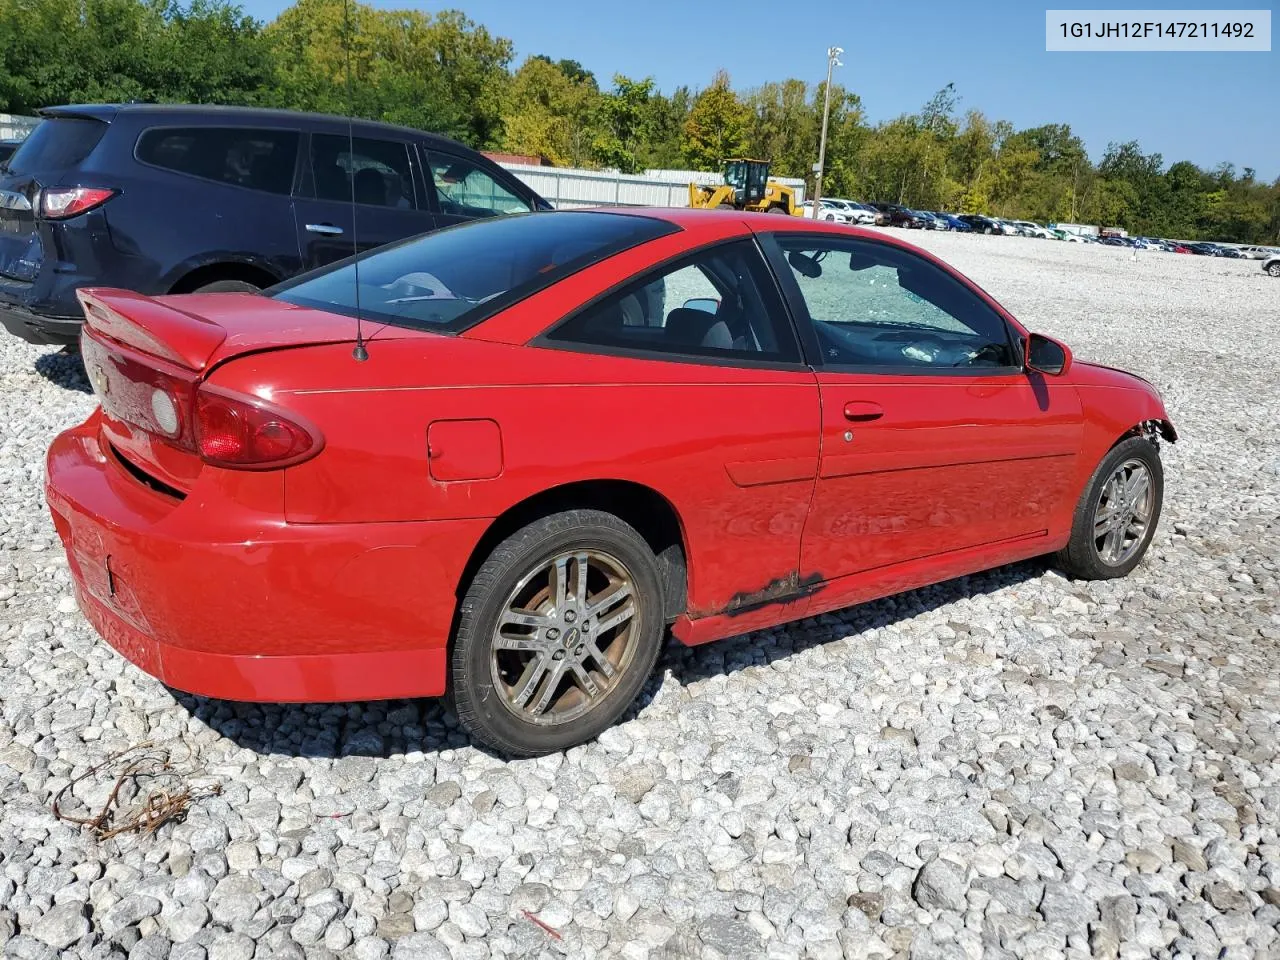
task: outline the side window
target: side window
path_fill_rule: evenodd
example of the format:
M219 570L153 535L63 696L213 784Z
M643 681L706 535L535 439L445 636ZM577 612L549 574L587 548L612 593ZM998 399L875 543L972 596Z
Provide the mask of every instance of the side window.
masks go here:
M963 283L939 267L907 251L875 242L807 237L781 237L778 241L806 307L825 366L881 366L925 372L966 367L977 371L1014 365L1014 353L1005 321Z
M752 241L739 241L710 248L635 281L566 320L547 335L548 340L619 350L635 350L682 358L740 359L746 361L799 362L798 345L773 291L767 268Z
M499 183L493 176L470 161L434 151L427 151L427 161L439 200L441 213L472 218L530 212L531 208L527 202Z
M142 132L136 147L136 157L141 162L217 182L285 195L291 192L300 134L296 131L246 128L190 127L186 128L153 128Z
M407 144L398 141L336 135L316 134L311 137L311 162L315 185L315 195L319 199L361 204L406 209L416 209L412 172Z

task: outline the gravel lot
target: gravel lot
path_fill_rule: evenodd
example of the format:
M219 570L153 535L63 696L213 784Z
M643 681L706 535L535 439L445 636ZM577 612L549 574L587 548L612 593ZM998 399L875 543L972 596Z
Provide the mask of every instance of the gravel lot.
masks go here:
M5 957L256 958L707 957L1280 957L1280 673L1280 351L1280 284L1249 263L1010 238L911 234L967 272L1034 328L1069 340L1079 356L1141 371L1161 388L1184 439L1166 450L1165 517L1147 560L1127 581L1072 583L1038 563L1021 565L693 651L672 648L637 714L590 746L535 761L506 763L469 746L435 702L304 707L240 706L173 693L124 662L94 636L71 599L68 571L41 497L42 456L50 437L93 407L74 360L0 337L0 939ZM146 741L173 745L174 768L222 794L196 801L185 822L104 842L50 814L53 794L116 751ZM103 803L113 778L103 773L70 790L73 810Z

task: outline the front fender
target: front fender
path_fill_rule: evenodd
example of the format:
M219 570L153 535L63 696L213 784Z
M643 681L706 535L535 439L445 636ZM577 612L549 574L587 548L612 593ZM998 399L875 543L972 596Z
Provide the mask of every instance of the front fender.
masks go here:
M1170 443L1178 440L1178 434L1160 397L1150 385L1143 384L1144 388L1087 384L1078 386L1084 420L1083 442L1077 488L1082 490L1099 463L1111 448L1127 436L1141 434L1155 439L1155 433Z

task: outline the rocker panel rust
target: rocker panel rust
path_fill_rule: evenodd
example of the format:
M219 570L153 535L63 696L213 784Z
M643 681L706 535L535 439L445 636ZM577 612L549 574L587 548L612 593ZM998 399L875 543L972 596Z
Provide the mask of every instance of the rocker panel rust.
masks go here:
M759 590L735 593L723 608L718 610L690 610L689 615L694 618L721 615L733 617L771 605L793 601L807 596L815 592L824 579L820 573L801 574L796 570L788 575L771 581Z

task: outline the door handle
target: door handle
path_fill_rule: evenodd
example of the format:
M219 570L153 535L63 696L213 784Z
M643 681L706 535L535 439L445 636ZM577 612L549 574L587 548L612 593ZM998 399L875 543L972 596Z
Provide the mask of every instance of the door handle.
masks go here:
M871 401L849 401L844 408L844 417L848 420L854 422L865 422L875 420L883 416L883 409L879 404Z
M320 223L316 224L305 224L306 231L319 234L333 236L344 234L343 228L329 223Z

